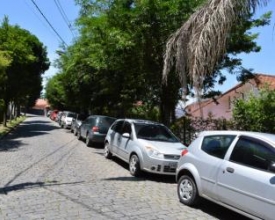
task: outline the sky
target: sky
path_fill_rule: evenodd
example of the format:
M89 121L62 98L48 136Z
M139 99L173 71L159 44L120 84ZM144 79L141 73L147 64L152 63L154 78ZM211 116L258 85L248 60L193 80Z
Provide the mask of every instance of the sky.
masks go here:
M60 49L60 45L64 42L68 45L71 45L77 36L77 31L74 24L75 20L78 16L79 12L79 7L75 4L74 0L0 0L0 20L3 20L4 16L8 16L10 25L19 25L20 27L29 31L34 35L47 47L48 55L52 65L51 65L49 70L44 73L44 83L58 71L53 65L54 60L58 58L56 51ZM275 75L275 1L271 1L266 7L259 7L255 16L258 17L265 12L270 11L274 11L270 25L262 28L253 29L252 32L259 33L259 37L257 43L262 47L261 52L257 53L243 54L239 55L243 60L243 66L248 69L253 69L254 72L266 74ZM228 75L226 83L221 86L216 86L218 90L225 92L238 83L235 76Z
M27 30L34 35L46 46L51 65L44 75L44 85L49 77L51 77L59 71L53 66L54 61L60 56L56 53L64 41L66 45L71 45L77 36L77 31L74 24L75 20L78 16L79 11L79 7L75 4L74 0L0 0L0 21L3 21L4 16L8 16L10 25L18 25L22 28Z

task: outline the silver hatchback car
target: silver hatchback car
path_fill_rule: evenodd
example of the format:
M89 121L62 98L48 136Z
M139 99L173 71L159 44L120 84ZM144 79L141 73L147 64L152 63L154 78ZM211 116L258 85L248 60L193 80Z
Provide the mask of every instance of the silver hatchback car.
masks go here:
M183 151L177 167L176 179L178 183L177 191L179 199L183 204L192 206L198 203L201 197L203 197L253 219L263 219L270 220L275 218L275 135L262 133L234 131L207 131L201 133L191 144L188 148Z
M162 124L155 122L145 120L123 119L118 119L109 129L105 139L105 157L110 159L112 155L114 155L128 163L130 172L134 176L138 176L143 171L160 174L175 175L177 164L182 150L186 148L168 128Z

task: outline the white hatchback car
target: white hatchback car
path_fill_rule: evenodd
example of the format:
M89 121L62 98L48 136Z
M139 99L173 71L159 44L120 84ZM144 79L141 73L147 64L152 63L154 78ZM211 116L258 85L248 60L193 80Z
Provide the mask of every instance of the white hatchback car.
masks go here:
M162 124L155 122L145 120L123 119L117 119L109 129L105 139L105 157L109 158L113 155L118 157L128 163L130 172L134 176L138 176L143 171L160 174L175 175L177 164L182 150L186 148L172 132L167 127Z
M201 133L182 154L177 167L176 179L178 183L177 191L180 202L186 205L196 205L201 197L203 197L253 219L263 219L270 220L275 218L275 135L262 133L235 131L207 131Z

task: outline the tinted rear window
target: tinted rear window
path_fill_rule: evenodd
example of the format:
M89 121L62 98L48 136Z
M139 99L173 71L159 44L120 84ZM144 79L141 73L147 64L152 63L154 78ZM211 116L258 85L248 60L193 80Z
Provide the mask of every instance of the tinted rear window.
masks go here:
M99 128L99 131L102 133L107 133L107 132L109 128L113 123L116 119L117 118L107 117L101 117L97 118L97 120L96 126L100 127Z
M69 113L68 112L67 117L75 118L76 116L76 114L74 113Z

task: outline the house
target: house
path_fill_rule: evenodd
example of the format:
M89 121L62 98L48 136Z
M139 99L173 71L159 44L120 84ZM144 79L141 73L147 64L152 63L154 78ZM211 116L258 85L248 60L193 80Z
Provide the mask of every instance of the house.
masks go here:
M267 85L272 89L275 89L275 76L271 75L261 74L255 74L254 78L249 80L245 83L240 83L235 86L221 95L212 99L203 100L199 102L196 102L186 106L185 111L192 117L196 117L207 118L210 114L214 119L222 118L227 119L231 119L232 117L233 104L234 100L239 99L244 99L249 96L250 93L256 94L259 93L259 89L260 89Z
M44 99L40 98L38 99L37 99L35 104L32 108L32 111L35 112L39 112L39 114L47 115L46 114L47 112L50 107L50 106L47 99Z

